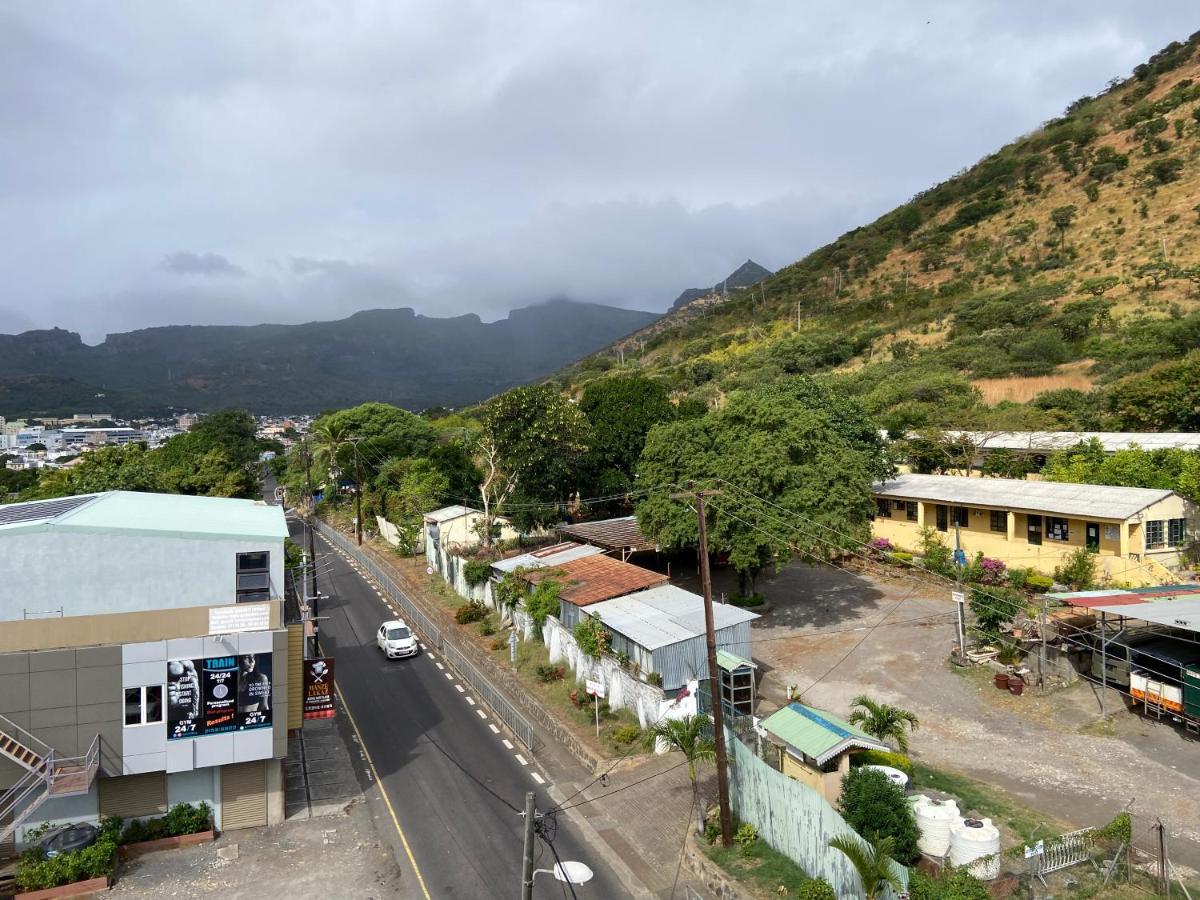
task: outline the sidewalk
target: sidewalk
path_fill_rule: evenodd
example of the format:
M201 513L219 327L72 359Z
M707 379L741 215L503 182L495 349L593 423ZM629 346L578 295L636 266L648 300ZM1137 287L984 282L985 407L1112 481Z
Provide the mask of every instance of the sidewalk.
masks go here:
M567 823L580 828L619 874L623 868L645 887L632 895L667 900L674 894L675 898L711 896L683 869L675 879L685 834L692 826L692 791L680 753L652 757L638 756L625 760L596 759L590 768L580 760L580 747L569 750L540 721L532 720L539 742L535 759L549 777L548 793L563 809ZM432 619L455 643L519 709L529 694L520 684L511 694L512 680L470 641L453 619L452 611L413 577L396 564L394 556L371 541L362 545L419 609ZM702 797L715 797L715 771L701 772Z

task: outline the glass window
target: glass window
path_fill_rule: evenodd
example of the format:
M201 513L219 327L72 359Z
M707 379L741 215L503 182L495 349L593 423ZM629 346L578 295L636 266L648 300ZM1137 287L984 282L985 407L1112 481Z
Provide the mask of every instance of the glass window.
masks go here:
M1146 549L1157 549L1164 547L1164 522L1160 520L1146 522L1145 543Z
M891 512L891 505L889 499L877 498L877 506L876 513L879 518L890 518Z
M1060 517L1046 517L1046 535L1048 539L1059 541L1067 541L1069 537L1068 519Z
M952 508L952 524L962 527L969 527L969 508L957 506Z
M1039 515L1027 515L1027 540L1030 545L1042 545L1042 517Z
M1187 520L1183 518L1174 519L1168 520L1168 533L1167 538L1168 546L1173 547L1179 547L1187 544Z
M918 506L916 501L906 501L905 504L906 515L907 521L914 522L918 522Z
M239 573L248 572L261 572L269 570L269 552L259 552L241 553L237 555L237 564Z
M124 725L131 726L142 724L142 688L126 688L124 692Z
M400 640L410 638L410 632L408 628L404 627L394 627L387 630L386 639L391 640Z
M1005 511L993 510L990 513L990 530L994 532L1003 533L1007 533L1007 514Z
M145 704L144 723L149 724L155 724L163 722L163 687L159 685L145 687Z
M235 596L236 602L250 602L270 599L270 552L263 551L236 554L236 587Z

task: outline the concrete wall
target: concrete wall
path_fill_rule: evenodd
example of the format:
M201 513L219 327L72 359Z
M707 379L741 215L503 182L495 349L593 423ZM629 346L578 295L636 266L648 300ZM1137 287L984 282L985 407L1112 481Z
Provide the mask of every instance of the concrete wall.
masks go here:
M29 613L63 609L63 617L139 610L232 604L236 599L236 555L243 552L270 551L271 596L284 596L283 540L239 540L131 534L75 533L58 530L10 534L4 540L4 552L0 559L0 583L7 587L0 595L0 620L22 620Z
M439 543L442 548L451 548L456 547L465 549L480 545L480 538L476 528L484 519L482 512L473 512L445 522L437 523ZM496 523L501 526L498 541L516 540L520 535L518 531L512 527L504 517L496 517ZM422 532L422 537L428 545L427 533L432 523L425 522Z
M1195 511L1179 497L1171 497L1148 508L1135 520L1068 517L1067 540L1053 540L1048 535L1048 515L1042 516L1042 544L1033 544L1028 541L1029 513L1012 510L998 510L1004 518L1004 531L993 531L990 508L968 507L967 523L959 528L960 544L970 559L980 551L986 557L999 559L1011 567L1030 568L1049 576L1069 555L1085 545L1087 522L1099 525L1098 575L1111 581L1140 585L1160 583L1170 574L1160 567L1180 564L1181 548L1168 548L1147 552L1144 546L1145 521L1165 520L1192 516L1190 533L1195 534ZM918 522L909 521L905 509L896 509L893 501L887 517L876 512L872 527L874 537L888 539L897 547L914 552L920 551L923 526L936 527L938 503L916 501L918 505ZM948 528L942 535L947 546L954 546L953 506L948 505Z

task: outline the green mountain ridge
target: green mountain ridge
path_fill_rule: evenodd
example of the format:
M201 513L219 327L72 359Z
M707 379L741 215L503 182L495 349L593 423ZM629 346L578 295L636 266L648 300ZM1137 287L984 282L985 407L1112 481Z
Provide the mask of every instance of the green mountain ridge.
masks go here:
M676 401L695 398L720 407L727 393L799 374L813 374L842 386L893 432L926 427L1200 430L1200 211L1200 33L1169 46L1097 96L1080 98L1064 114L874 221L849 232L724 303L686 304L652 325L559 373L560 383L574 391L614 370L639 370L662 381Z

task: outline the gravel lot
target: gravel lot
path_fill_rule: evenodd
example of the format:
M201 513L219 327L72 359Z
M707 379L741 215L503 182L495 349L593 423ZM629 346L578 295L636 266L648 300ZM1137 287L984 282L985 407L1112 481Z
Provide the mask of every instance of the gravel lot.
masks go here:
M1033 690L1018 698L992 688L988 673L952 671L946 659L954 640L953 601L912 578L898 576L893 580L795 564L773 577L761 578L759 587L772 606L755 628L755 655L766 671L761 691L767 710L784 703L788 684L798 685L806 702L845 715L854 696L865 693L917 712L922 726L912 739L913 754L924 762L999 785L1034 809L1078 826L1105 824L1132 799L1136 840L1160 816L1171 834L1172 859L1200 869L1200 746L1167 724L1153 724L1126 710L1118 694L1110 692L1111 725L1097 727L1099 690L1085 681L1039 698Z

